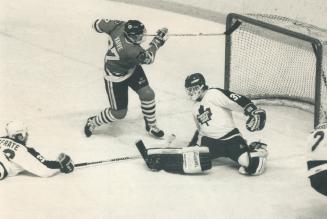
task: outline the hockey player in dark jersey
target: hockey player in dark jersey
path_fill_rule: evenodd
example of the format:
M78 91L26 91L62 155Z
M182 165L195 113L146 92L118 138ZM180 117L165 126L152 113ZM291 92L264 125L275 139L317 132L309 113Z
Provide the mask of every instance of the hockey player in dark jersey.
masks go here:
M131 87L138 95L141 102L141 107L145 122L145 127L149 134L155 137L164 137L164 132L157 127L156 116L155 94L149 83L141 64L153 64L156 53L161 46L163 46L167 38L168 28L163 28L157 31L157 35L153 38L148 49L143 49L140 44L143 42L146 29L144 25L139 20L130 20L126 22L117 20L97 19L93 26L96 31L100 33L106 33L108 36L108 50L105 55L104 64L104 78L105 86L109 101L110 106L99 113L98 115L88 118L84 130L86 136L88 137L92 135L95 128L104 124L108 124L124 118L127 114L128 102L128 87Z
M49 177L54 175L59 172L66 173L70 173L74 170L74 166L73 162L69 156L63 153L59 154L58 159L56 160L49 160L45 159L42 155L33 148L26 146L28 138L28 133L27 128L24 123L20 122L9 122L6 127L7 136L0 137L0 180L2 180L8 176L14 176L24 171L26 171L40 177Z
M266 114L264 110L259 108L250 100L244 96L234 93L230 91L217 88L210 88L206 85L204 76L199 73L195 73L188 76L185 81L185 88L188 94L195 103L192 110L197 129L191 141L188 146L188 151L186 147L180 148L146 148L140 140L136 144L148 167L153 170L159 170L163 169L169 172L188 173L198 173L212 168L210 160L220 157L227 157L239 164L239 173L246 175L259 175L264 172L267 154L267 145L261 142L253 142L248 144L234 124L232 116L233 111L243 112L248 118L246 123L246 127L250 132L262 130L265 126Z

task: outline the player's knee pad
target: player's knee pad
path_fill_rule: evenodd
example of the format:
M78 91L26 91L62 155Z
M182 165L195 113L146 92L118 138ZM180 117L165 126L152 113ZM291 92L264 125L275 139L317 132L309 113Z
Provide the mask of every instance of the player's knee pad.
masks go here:
M144 101L149 101L154 99L155 98L155 94L153 90L150 86L147 86L140 88L137 92L139 96L140 99Z
M160 170L162 169L168 172L179 173L186 173L190 174L195 173L199 173L211 169L212 165L208 148L204 147L194 146L195 147L173 148L152 148L148 149L147 153L148 155L147 164L150 169L156 170Z
M110 109L110 112L113 117L118 120L125 118L125 117L127 114L127 109L116 110Z
M241 165L239 172L243 174L252 175L260 175L264 172L267 158L268 155L267 146L266 144L259 142L254 142L249 145L249 151L242 154L239 158L239 162Z
M8 172L4 164L0 161L0 180L6 179L5 178L8 176Z

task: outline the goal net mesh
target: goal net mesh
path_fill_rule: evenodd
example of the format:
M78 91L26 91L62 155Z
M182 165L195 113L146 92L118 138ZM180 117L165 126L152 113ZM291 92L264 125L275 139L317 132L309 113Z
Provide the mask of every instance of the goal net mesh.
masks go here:
M228 16L227 23L227 28L232 27L236 22L240 22L240 26L226 37L226 70L225 87L235 92L246 95L252 99L282 100L283 104L292 105L297 102L296 106L301 108L301 104L314 106L315 118L315 126L319 123L327 121L327 85L326 76L327 64L326 60L327 36L327 30L308 24L303 23L289 18L274 15L248 14L245 16L232 14Z

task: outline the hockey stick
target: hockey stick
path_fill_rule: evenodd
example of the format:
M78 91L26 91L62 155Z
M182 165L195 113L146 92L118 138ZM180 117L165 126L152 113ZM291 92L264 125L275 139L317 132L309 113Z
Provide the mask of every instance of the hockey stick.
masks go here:
M168 36L175 36L179 37L190 36L217 36L228 35L230 34L235 30L241 25L241 22L237 20L229 29L222 33L190 33L173 34L168 34ZM155 36L158 34L144 34L147 36Z
M92 165L102 164L107 163L111 163L120 161L136 159L141 158L145 159L147 155L146 154L146 149L142 140L138 140L135 144L136 144L138 149L141 154L142 155L135 155L123 157L115 158L104 160L90 162L86 162L78 163L73 166L77 167L80 167ZM167 144L169 145L175 140L176 136L175 134L169 134L171 135L167 135Z
M190 37L197 36L216 36L225 35L225 31L224 33L194 33L196 34L189 33L173 34L168 34L169 37L174 36L172 37L176 36L179 37L192 36ZM144 34L147 36L156 36L156 34Z
M141 156L139 155L132 155L134 156L130 156L115 158L104 160L90 162L86 162L78 163L73 166L78 167L79 167L92 165L108 163L111 163L120 161L129 160L141 158Z

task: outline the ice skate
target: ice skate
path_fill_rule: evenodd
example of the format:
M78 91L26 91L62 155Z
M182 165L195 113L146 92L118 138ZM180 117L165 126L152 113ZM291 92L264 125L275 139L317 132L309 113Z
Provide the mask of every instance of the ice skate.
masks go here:
M95 130L95 125L93 121L93 120L95 117L94 115L93 117L89 117L87 120L86 124L84 128L84 132L86 136L86 137L90 137L93 133L94 128Z
M151 136L157 138L162 138L164 135L164 131L160 129L155 125L150 126L147 121L148 120L144 119L145 120L146 130L149 134Z

